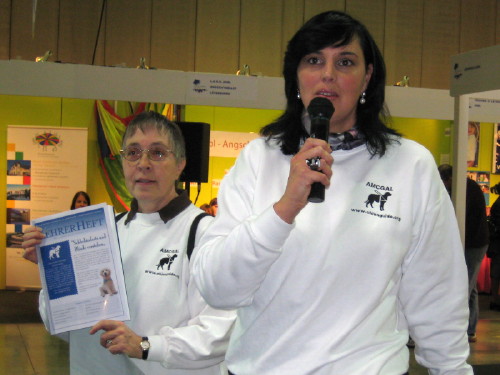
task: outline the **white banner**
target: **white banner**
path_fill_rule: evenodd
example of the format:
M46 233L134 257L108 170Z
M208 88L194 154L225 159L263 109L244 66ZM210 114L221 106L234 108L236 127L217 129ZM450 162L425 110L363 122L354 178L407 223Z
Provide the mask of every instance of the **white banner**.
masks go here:
M7 287L37 288L41 286L37 266L27 261L22 258L23 251L21 247L23 227L29 226L31 220L52 214L67 211L70 207L72 198L77 191L86 190L87 152L87 128L58 128L31 126L19 126L9 125L7 130L6 223L6 283Z
M250 141L259 137L259 133L224 132L226 131L210 131L210 157L229 157L236 158L239 154L239 153Z
M221 99L224 103L231 102L238 102L244 100L252 101L256 100L258 79L255 77L251 77L232 75L223 75L208 73L194 73L186 77L186 100L191 104L198 104L210 102L216 103L220 103Z

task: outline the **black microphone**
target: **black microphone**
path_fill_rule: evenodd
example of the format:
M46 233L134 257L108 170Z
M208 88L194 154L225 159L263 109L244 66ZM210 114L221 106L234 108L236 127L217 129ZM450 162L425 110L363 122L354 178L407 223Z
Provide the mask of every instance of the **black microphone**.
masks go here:
M330 119L335 110L331 101L323 97L315 97L310 103L307 109L311 122L311 128L310 137L315 138L322 139L328 142ZM319 203L324 201L325 195L325 186L318 182L312 184L310 193L308 197L308 201L314 203ZM307 161L311 169L317 170L320 158L314 158Z

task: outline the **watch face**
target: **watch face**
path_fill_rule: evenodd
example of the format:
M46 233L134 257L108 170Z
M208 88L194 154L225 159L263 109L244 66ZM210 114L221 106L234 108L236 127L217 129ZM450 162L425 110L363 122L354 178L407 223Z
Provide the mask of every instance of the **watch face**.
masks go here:
M145 340L143 341L141 341L140 345L143 350L148 350L150 348L150 344L149 341Z

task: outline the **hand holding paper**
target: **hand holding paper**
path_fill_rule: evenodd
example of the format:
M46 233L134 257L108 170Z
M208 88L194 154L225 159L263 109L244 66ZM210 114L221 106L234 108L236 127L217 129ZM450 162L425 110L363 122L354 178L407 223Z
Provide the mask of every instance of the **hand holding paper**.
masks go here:
M46 302L49 329L52 334L88 327L103 319L130 320L129 312L113 208L105 204L99 204L44 217L33 220L32 224L38 228L30 227L24 235L25 258L38 263ZM36 245L36 254L32 249Z
M138 335L133 331L123 322L111 320L102 320L92 327L89 333L94 334L100 330L104 330L105 332L101 334L100 341L101 345L113 354L127 354L129 357L141 359L142 357L142 351L140 348L140 342L142 341L142 337Z
M45 237L43 233L41 228L33 226L29 226L25 231L23 235L23 241L21 246L24 248L24 252L23 257L28 260L36 264L38 263L38 259L36 251L36 246L40 244Z

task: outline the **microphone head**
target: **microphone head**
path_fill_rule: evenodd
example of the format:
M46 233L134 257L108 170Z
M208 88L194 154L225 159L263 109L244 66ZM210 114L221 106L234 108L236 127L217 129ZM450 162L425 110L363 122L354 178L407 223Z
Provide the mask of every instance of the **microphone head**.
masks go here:
M333 105L330 100L323 97L316 97L312 99L307 109L308 112L311 119L319 117L323 117L329 119L330 119L333 114L335 110Z

